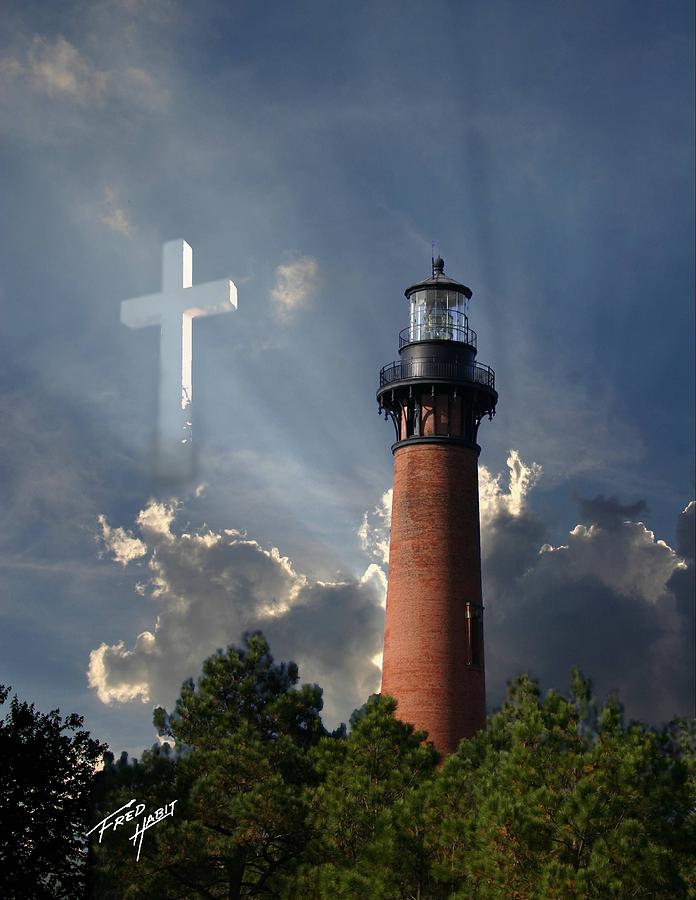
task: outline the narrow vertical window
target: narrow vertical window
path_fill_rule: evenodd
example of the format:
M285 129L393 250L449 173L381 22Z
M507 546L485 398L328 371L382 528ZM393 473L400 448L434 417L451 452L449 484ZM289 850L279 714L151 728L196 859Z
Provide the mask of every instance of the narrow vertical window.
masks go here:
M421 432L421 405L417 400L413 400L412 435L413 436L420 436Z
M408 402L402 402L400 406L399 427L399 440L405 440L409 435L408 424L409 426L409 417Z
M421 397L421 429L420 433L423 435L432 435L436 433L435 429L434 412L434 398L429 394Z
M438 435L447 435L450 433L449 400L449 394L441 392L436 395L436 418L435 433Z
M467 645L465 653L467 666L482 667L483 663L483 637L482 614L483 607L479 604L466 603L466 617L467 627L466 631Z
M461 436L462 432L462 402L461 397L455 396L452 400L450 410L450 433L454 436Z

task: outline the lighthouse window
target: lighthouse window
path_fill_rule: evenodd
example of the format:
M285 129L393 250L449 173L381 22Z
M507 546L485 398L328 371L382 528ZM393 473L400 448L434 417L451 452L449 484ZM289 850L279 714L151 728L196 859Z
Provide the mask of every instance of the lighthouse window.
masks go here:
M431 395L422 399L421 410L421 435L432 435L435 433L434 410L434 399Z
M462 404L461 397L453 397L450 404L450 416L449 433L454 436L459 436L461 433L461 410Z
M471 620L472 625L471 636L471 664L474 666L482 666L482 621L479 615Z
M413 422L412 433L413 436L420 436L421 432L421 405L416 399L413 403L412 424Z
M409 413L408 404L404 403L401 407L400 416L400 428L399 439L403 440L410 436L408 428L409 420Z
M465 313L466 299L464 295L455 291L431 288L414 292L410 298L410 316L409 339L412 341L438 339L457 339L456 328L461 325L462 317Z
M482 616L482 607L478 604L466 603L467 636L466 659L468 665L479 667L483 665L483 639Z
M447 394L439 393L436 397L436 433L439 435L448 435L450 432L449 409L449 398Z

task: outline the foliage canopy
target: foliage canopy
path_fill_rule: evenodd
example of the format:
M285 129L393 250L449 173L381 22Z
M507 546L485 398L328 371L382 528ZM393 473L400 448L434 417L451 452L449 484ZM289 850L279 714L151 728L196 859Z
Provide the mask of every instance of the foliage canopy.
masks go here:
M351 717L351 729L328 734L321 723L322 691L315 685L298 686L299 675L295 664L276 664L261 633L206 660L199 682L186 681L172 716L160 709L154 715L161 733L176 746L153 747L139 762L109 758L100 779L97 818L134 797L151 808L177 799L176 814L147 832L138 864L126 832L110 834L96 850L98 897L281 898L285 900L457 898L672 898L696 896L696 722L681 720L658 732L636 722L625 724L617 699L598 705L589 680L573 670L568 698L552 691L542 698L537 684L524 675L511 684L504 707L490 716L487 728L443 761L423 735L397 719L394 699L376 695Z
M15 695L10 702L6 715L0 721L0 896L7 899L50 898L71 900L82 895L85 888L86 835L91 809L91 790L95 767L105 748L82 728L84 720L76 714L62 718L58 709L44 715ZM0 705L6 703L10 689L0 684Z

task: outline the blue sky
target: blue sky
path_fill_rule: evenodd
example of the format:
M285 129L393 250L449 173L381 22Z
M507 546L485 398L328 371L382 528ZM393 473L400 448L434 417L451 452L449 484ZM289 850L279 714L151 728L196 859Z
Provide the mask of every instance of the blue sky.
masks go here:
M564 688L571 664L581 663L601 693L617 688L630 713L657 722L693 708L693 611L694 319L694 13L689 2L181 3L107 0L88 3L8 3L0 35L0 168L2 183L0 298L3 307L0 571L0 678L40 705L83 712L91 729L118 749L137 751L152 741L151 706L172 703L182 678L196 674L204 656L259 625L270 634L277 657L295 656L303 672L326 687L327 718L344 719L380 682L373 658L380 648L388 510L381 501L391 482L390 427L375 415L378 369L394 358L407 311L402 289L428 275L432 240L437 241L449 274L473 288L470 319L479 336L479 359L495 368L500 398L496 419L481 428L484 576L489 704L499 703L506 679L527 668L548 687ZM159 290L161 243L183 237L194 247L194 283L231 277L239 289L238 311L194 323L194 428L200 463L191 483L163 486L150 469L159 373L157 329L130 331L119 324L120 301Z

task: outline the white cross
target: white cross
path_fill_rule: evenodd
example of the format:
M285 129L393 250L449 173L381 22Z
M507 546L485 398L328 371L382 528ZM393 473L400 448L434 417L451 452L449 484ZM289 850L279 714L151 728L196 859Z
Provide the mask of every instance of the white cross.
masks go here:
M167 478L185 477L191 473L192 461L191 440L192 362L192 320L197 317L229 312L237 307L237 289L232 281L225 279L192 287L192 248L185 240L175 240L163 244L162 267L162 292L123 301L121 305L121 322L130 328L140 328L155 325L161 326L160 355L160 371L156 471L159 476Z

